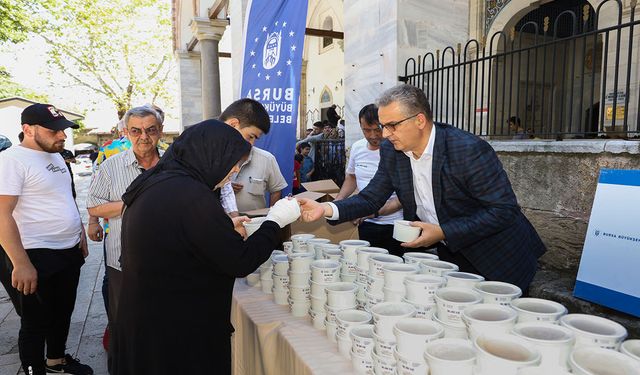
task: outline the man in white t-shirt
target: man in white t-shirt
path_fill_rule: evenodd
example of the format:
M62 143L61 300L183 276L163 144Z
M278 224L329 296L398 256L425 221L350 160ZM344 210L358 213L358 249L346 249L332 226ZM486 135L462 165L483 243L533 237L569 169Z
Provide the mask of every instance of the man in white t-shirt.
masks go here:
M18 344L22 366L26 374L44 375L48 372L74 374L93 374L93 370L65 352L71 316L74 308L81 266L88 254L86 237L77 206L71 192L71 176L60 153L64 149L65 129L79 127L68 120L54 106L46 104L33 104L22 112L22 129L25 137L22 143L0 154L0 175L2 179L0 186L0 244L9 258L11 267L4 272L11 272L11 288L15 288L12 298L20 299L15 302L21 309L21 323ZM46 342L46 362L43 357Z
M379 150L382 139L382 130L379 124L377 108L373 103L361 108L359 115L361 129L365 138L357 141L352 145L345 175L345 180L336 200L344 199L353 194L355 190L362 191L369 183L377 171L380 158ZM386 204L374 215L356 220L354 224L359 225L359 238L370 242L372 246L385 248L392 254L401 256L406 250L393 237L393 220L403 220L402 208L394 192Z

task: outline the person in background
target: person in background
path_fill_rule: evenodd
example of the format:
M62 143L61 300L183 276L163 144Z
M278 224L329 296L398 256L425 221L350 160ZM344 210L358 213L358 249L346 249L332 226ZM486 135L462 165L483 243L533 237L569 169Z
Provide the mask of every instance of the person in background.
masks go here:
M433 248L441 259L457 264L461 271L482 275L488 280L504 281L519 286L525 295L537 269L537 259L547 250L534 228L521 211L507 175L492 146L477 136L449 125L434 123L431 108L423 90L408 84L402 84L385 91L378 100L378 113L385 140L380 147L380 161L378 170L366 188L354 196L340 201L324 203L301 199L302 216L305 221L313 221L324 217L330 220L342 222L370 215L380 209L395 191L402 205L404 219L412 221L411 225L422 230L417 240L401 244L408 248Z
M345 179L340 191L336 197L336 201L348 198L357 190L363 191L377 172L380 159L380 145L383 140L382 133L378 118L378 107L371 103L362 108L359 113L359 120L364 139L358 140L352 145L345 175ZM371 246L385 248L393 255L402 256L406 250L393 237L394 221L403 219L402 209L397 197L394 192L385 205L374 214L355 220L353 225L358 225L359 238L370 242Z
M312 134L314 131L314 129L312 128L308 128L307 130L306 128L305 137L305 138Z
M328 108L326 115L327 115L327 119L329 123L333 128L337 127L338 121L342 118L338 114L336 110L337 106L338 105L334 104L332 106Z
M345 120L343 119L341 119L337 127L338 134L338 138L339 138L343 139L345 136Z
M298 218L301 212L295 199L282 198L270 209L265 221L257 231L245 240L246 233L241 223L250 220L246 217L229 218L225 213L215 192L230 179L250 153L251 147L236 130L218 120L208 120L190 127L179 136L155 168L137 178L122 197L126 207L124 212L122 245L126 250L122 256L123 286L116 328L114 332L114 365L112 375L231 374L231 334L233 330L230 319L233 286L237 277L244 277L269 258L274 248L278 247L280 230Z
M311 144L304 142L298 145L297 148L298 152L302 157L300 172L300 182L302 183L306 182L311 181L314 170L314 162L309 155L311 151Z
M513 116L508 119L509 130L513 135L513 140L527 139L530 137L529 136L525 130L521 126L520 118Z
M0 244L8 257L11 267L1 270L11 272L11 286L16 291L9 296L17 298L21 316L18 343L18 350L24 374L43 375L49 373L92 375L94 370L65 352L72 314L74 309L81 268L88 254L87 241L77 205L71 193L71 182L69 172L60 153L64 148L66 128L79 128L76 124L66 119L62 113L52 105L37 103L26 107L20 116L25 139L20 144L0 154L0 237Z
M304 157L296 151L294 158L294 172L293 181L292 194L296 195L306 190L301 186L301 178L300 171Z
M313 132L308 136L304 139L297 142L295 147L297 147L302 143L309 143L310 147L309 157L313 160L315 160L316 148L316 142L325 139L324 131L325 125L320 121L313 123Z

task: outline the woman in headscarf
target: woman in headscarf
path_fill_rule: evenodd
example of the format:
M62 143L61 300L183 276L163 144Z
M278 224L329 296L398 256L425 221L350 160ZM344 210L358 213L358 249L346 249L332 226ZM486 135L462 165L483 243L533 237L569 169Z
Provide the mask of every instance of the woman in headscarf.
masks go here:
M121 298L114 329L112 375L207 374L227 374L231 373L230 312L233 285L236 277L244 277L265 262L278 244L278 229L296 220L301 214L296 200L282 199L273 206L260 229L244 242L242 224L247 218L230 219L225 213L214 190L225 184L249 154L251 147L234 128L215 120L208 120L188 128L167 151L157 166L137 177L122 197L126 207L123 218L122 241L122 257L123 281Z

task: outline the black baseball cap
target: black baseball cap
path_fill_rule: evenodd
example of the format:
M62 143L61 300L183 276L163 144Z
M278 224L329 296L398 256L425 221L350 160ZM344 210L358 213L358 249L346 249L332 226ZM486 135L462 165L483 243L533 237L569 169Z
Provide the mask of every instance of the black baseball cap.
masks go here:
M21 115L21 124L38 125L53 130L64 130L67 128L71 128L76 129L80 127L78 125L66 119L62 113L53 105L47 104L35 103L24 109Z

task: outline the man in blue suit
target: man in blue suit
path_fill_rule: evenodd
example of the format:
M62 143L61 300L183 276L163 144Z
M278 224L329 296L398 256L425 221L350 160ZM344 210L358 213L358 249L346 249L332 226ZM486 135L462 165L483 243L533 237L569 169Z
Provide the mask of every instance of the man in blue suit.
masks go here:
M321 203L304 199L300 199L303 221L313 221L324 217L333 222L342 222L367 216L378 211L395 190L404 210L404 218L422 230L419 239L401 245L407 248L436 248L441 259L458 264L460 270L480 274L488 280L505 281L516 285L526 291L536 272L537 260L545 251L545 247L533 227L521 211L506 173L492 147L479 137L449 125L434 123L430 106L423 91L411 85L399 85L384 92L378 101L380 122L385 140L380 149L381 160L377 172L367 187L357 195L345 200L329 203Z

